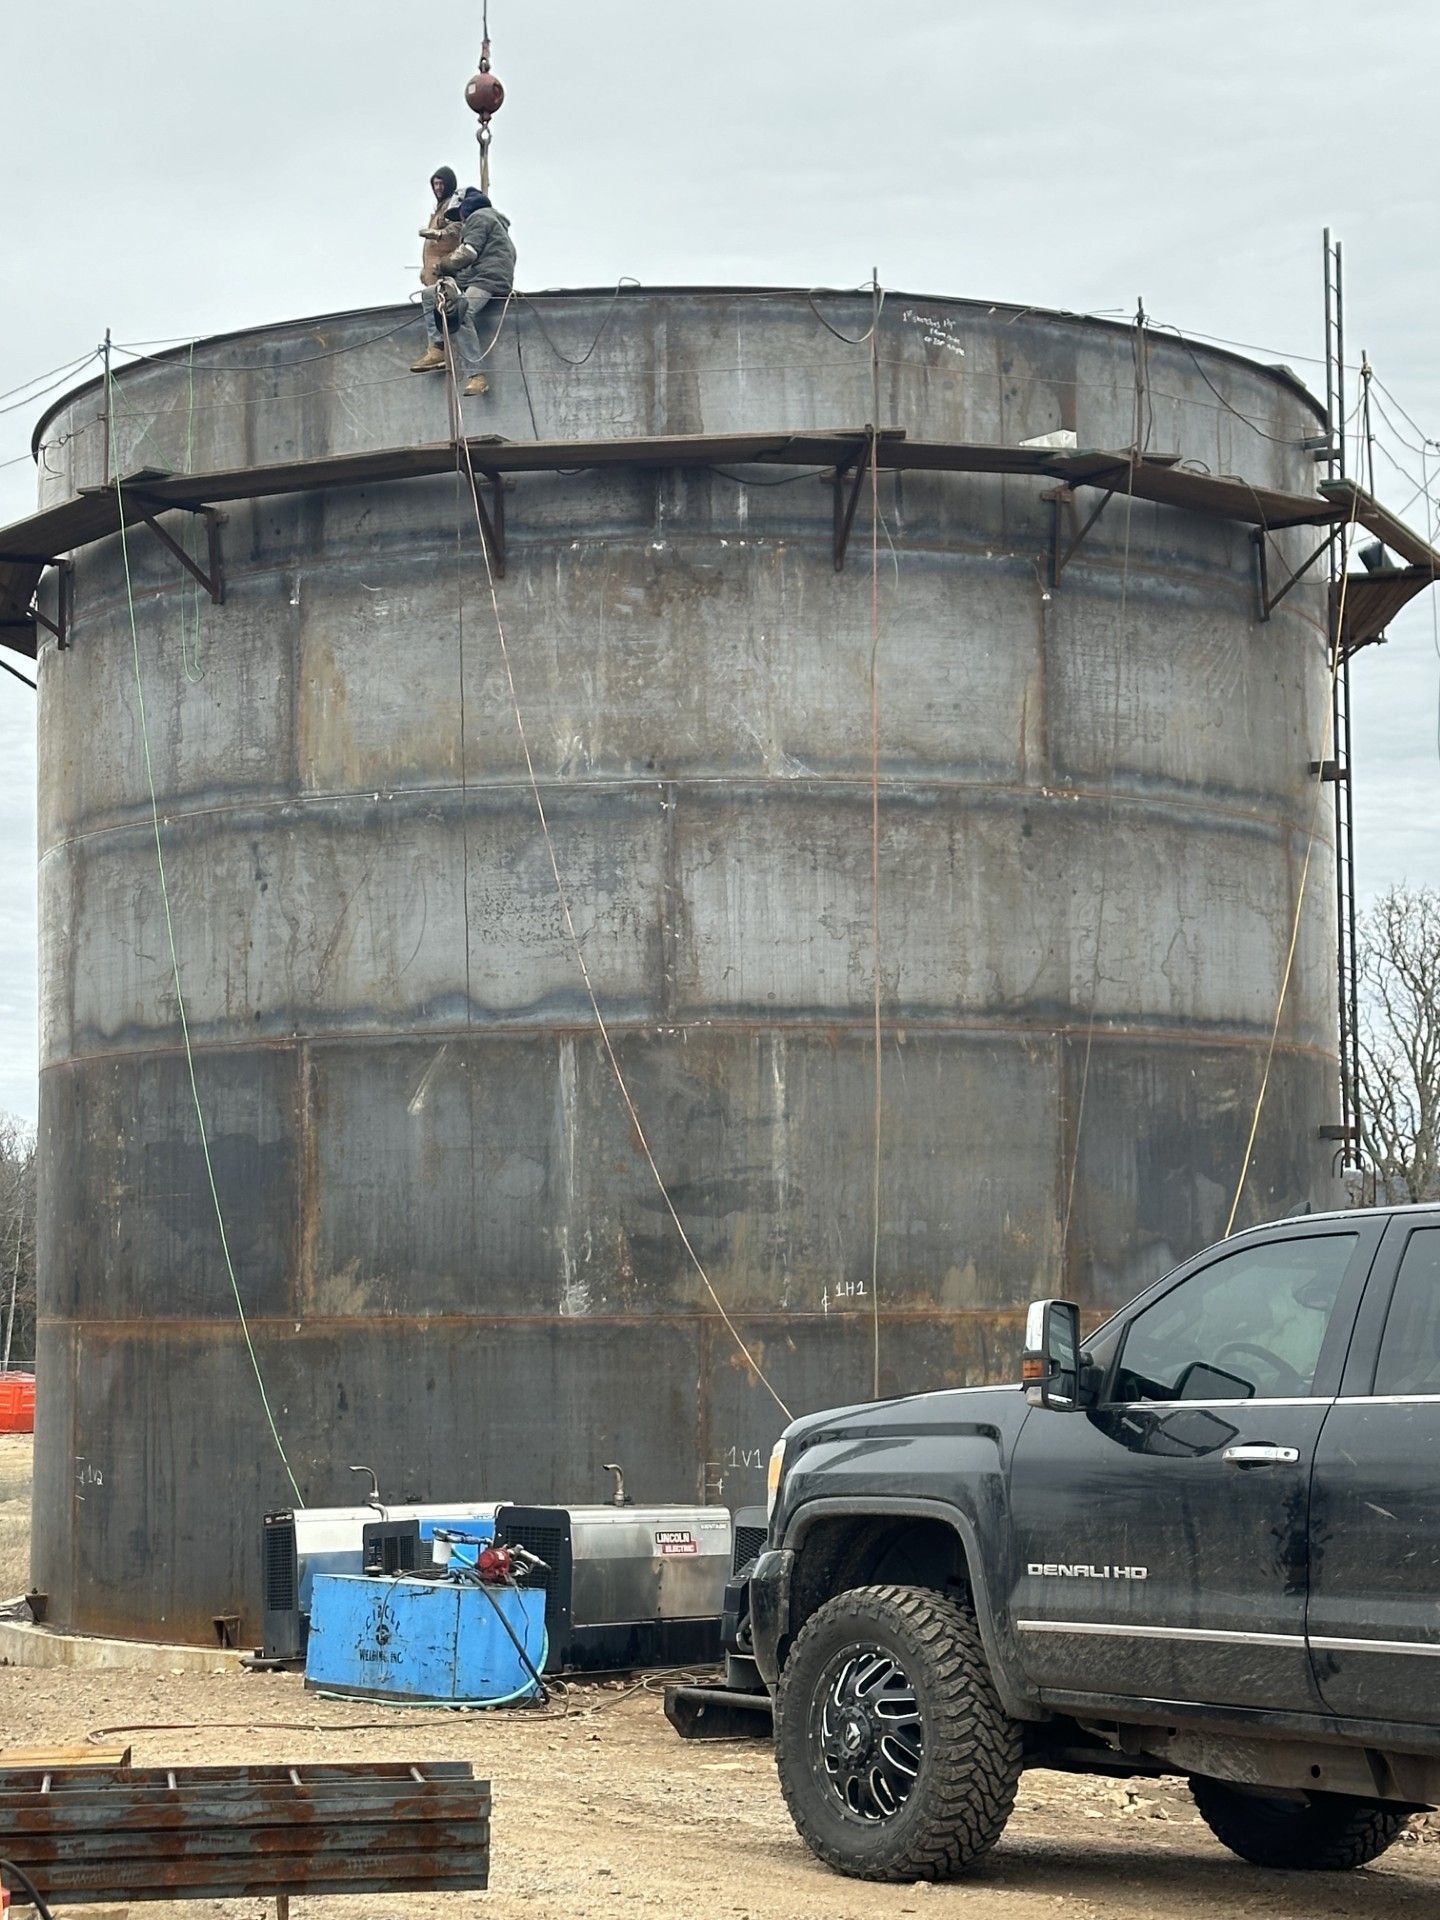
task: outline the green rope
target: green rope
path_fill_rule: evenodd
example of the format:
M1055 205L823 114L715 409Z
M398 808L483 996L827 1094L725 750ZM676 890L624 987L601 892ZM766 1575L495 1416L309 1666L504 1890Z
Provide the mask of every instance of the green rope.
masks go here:
M106 367L106 398L110 415L111 479L115 492L128 608L138 712L159 879L178 1014L205 1167L223 1255L241 1327L269 1428L297 1505L305 1504L277 1427L250 1330L231 1253L213 1165L198 1084L183 991L164 856L141 667L137 621L118 458L115 449L113 373Z

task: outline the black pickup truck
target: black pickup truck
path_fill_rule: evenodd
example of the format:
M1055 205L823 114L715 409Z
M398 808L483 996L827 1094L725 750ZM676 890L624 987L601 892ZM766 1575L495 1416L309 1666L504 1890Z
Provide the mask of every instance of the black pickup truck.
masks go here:
M1037 1766L1118 1776L1183 1775L1214 1835L1247 1860L1274 1867L1347 1868L1370 1862L1399 1836L1413 1811L1440 1804L1440 1206L1319 1214L1245 1232L1191 1259L1081 1341L1079 1311L1067 1301L1036 1301L1028 1316L1022 1385L935 1392L822 1413L793 1423L774 1450L768 1539L748 1578L749 1636L773 1704L779 1780L799 1832L818 1856L842 1872L885 1881L949 1877L985 1852L1003 1831L1023 1768Z

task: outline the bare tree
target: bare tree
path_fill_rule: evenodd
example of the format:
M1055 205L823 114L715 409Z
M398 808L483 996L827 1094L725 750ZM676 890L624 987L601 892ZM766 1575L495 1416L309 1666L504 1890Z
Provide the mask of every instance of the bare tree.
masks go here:
M1362 917L1358 956L1360 993L1359 1104L1363 1144L1374 1175L1377 1198L1392 1202L1440 1200L1440 890L1396 886Z
M0 1115L0 1368L34 1364L36 1286L35 1243L35 1200L36 1142L34 1132L10 1116Z

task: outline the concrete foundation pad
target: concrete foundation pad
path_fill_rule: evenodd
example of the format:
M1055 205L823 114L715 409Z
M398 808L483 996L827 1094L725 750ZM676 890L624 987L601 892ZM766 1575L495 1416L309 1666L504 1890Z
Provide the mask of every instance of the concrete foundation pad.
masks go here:
M82 1636L24 1620L0 1620L0 1663L12 1667L129 1670L163 1673L217 1673L238 1670L241 1655L238 1650L209 1649L187 1645Z

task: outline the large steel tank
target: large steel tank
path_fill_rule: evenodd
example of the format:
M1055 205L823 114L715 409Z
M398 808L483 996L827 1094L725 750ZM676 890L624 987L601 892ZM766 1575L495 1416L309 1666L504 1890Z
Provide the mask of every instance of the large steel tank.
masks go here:
M877 1322L882 1392L1014 1375L1018 1307L1039 1291L1110 1305L1224 1229L1266 1058L1312 823L1320 829L1242 1222L1330 1197L1336 1093L1333 849L1309 765L1324 748L1328 687L1321 589L1302 585L1259 625L1248 527L1114 498L1052 588L1045 483L986 475L882 475L879 588L879 941L884 1071L877 1290L872 1286L871 577L867 493L843 572L832 563L832 491L813 472L576 466L513 481L499 604L558 855L602 1007L671 1197L736 1327L793 1411L869 1397ZM289 1501L224 1262L172 980L136 686L143 690L170 905L210 1164L273 1417L307 1503L353 1499L358 1461L395 1497L595 1499L617 1459L639 1499L754 1499L783 1415L741 1356L681 1245L624 1111L564 929L520 751L469 500L449 476L229 505L222 533L225 605L215 608L145 527L130 533L134 645L118 538L77 554L70 649L40 653L42 1307L33 1570L57 1620L80 1628L207 1639L218 1616L256 1623L259 1516ZM512 307L468 428L519 439L859 427L873 417L926 439L1008 443L1071 429L1082 448L1146 444L1210 472L1310 491L1316 407L1292 376L1195 343L1029 309L890 295L871 362L869 297L732 289L555 294ZM197 472L446 438L444 380L410 375L419 318L386 309L259 329L124 367L109 441L100 389L70 395L38 430L45 503L142 467Z

